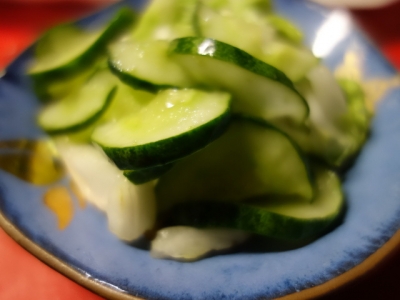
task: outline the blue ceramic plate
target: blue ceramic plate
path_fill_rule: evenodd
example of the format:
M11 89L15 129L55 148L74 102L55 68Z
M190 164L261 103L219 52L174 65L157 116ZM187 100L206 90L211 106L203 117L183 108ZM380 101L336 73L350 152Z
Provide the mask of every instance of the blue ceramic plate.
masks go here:
M325 9L299 0L276 0L277 10L298 24L306 34L306 41L316 54L322 56L327 65L333 70L344 67L354 71L353 76L360 77L371 91L370 98L375 100L379 99L370 137L354 165L345 176L344 187L348 205L343 222L336 229L310 244L293 250L238 253L217 256L190 263L153 259L148 251L135 248L120 241L108 231L105 215L89 205L83 210L75 202L73 221L63 230L58 230L55 216L43 203L43 195L50 187L32 185L0 169L0 197L1 225L14 236L25 237L24 245L59 270L90 288L108 297L128 298L132 296L154 299L243 299L274 298L288 295L320 285L359 265L379 249L396 233L400 226L400 163L398 156L400 152L400 89L396 87L398 80L393 69L379 53L354 26L346 11ZM33 53L29 49L10 66L0 81L0 141L23 139L37 139L45 135L34 123L39 105L25 72L26 66ZM101 23L122 4L118 4L79 22L84 26ZM144 1L131 1L122 3L139 9L144 5ZM0 149L0 156L4 154L5 149Z

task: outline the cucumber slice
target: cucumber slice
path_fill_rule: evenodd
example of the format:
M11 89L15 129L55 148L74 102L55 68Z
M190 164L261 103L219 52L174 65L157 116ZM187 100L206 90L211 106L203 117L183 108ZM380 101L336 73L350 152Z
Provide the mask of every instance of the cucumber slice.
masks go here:
M77 143L91 143L91 136L95 128L101 125L109 122L113 122L127 115L137 112L149 103L154 98L154 94L140 90L136 90L120 82L110 74L110 77L117 83L117 89L115 95L107 108L102 112L100 117L86 126L74 131L63 132L62 136L65 140ZM61 138L60 134L57 138Z
M303 39L303 32L295 25L287 19L281 16L274 14L269 14L267 17L267 21L271 26L275 28L275 29L279 35L285 38L289 41L294 43L298 45L300 45Z
M118 88L114 99L104 114L101 118L98 125L110 122L115 122L119 119L127 115L140 111L144 107L145 107L154 99L155 95L151 93L141 90L136 90L125 84L118 82Z
M232 93L234 98L232 105L233 111L265 119L276 125L289 122L303 127L309 115L309 108L305 100L294 87L292 82L279 70L259 60L237 48L222 42L206 38L188 37L174 40L171 44L170 52L192 77L194 81L213 87L222 88Z
M136 41L129 36L124 36L112 44L109 48L109 66L112 72L127 84L135 88L142 89L155 92L162 88L181 87L186 87L192 85L187 75L182 68L168 57L167 51L169 46L169 42L160 40L156 40Z
M190 202L178 204L171 209L166 216L168 225L183 225L201 228L229 228L238 229L283 240L301 240L315 237L329 228L340 216L344 208L344 200L339 179L334 172L324 169L320 169L316 171L316 187L315 196L312 203L300 203L296 200L283 202L278 200L268 202L268 199L262 203L253 203L215 202Z
M296 82L302 79L307 73L309 71L319 63L319 59L313 55L311 51L307 48L303 46L296 45L286 42L282 40L277 40L270 44L264 46L265 50L264 50L260 57L261 60L274 66L283 71L292 81Z
M75 72L68 72L62 76L32 76L33 85L35 93L42 102L46 103L63 98L72 93L76 91L101 67L103 60L106 64L106 57L102 57L97 60L92 64L86 66Z
M266 26L262 26L258 23L251 22L247 22L240 18L236 15L223 12L219 13L203 4L198 6L197 17L198 26L201 36L214 39L232 45L245 51L258 58L263 46L264 42L269 43L274 39L275 32L274 28ZM240 39L236 38L240 35Z
M145 10L140 19L133 33L134 40L171 40L179 37L195 35L193 23L198 0L184 0L186 1L178 0L154 0L149 2L149 6Z
M310 50L298 44L293 43L281 38L279 33L275 27L271 25L271 21L277 23L277 20L273 18L269 19L265 17L253 18L248 20L243 17L241 18L236 15L218 13L204 5L199 5L198 14L198 26L202 36L220 41L229 44L245 51L260 60L277 68L286 74L291 80L296 81L300 80L313 67L320 61L314 56Z
M151 242L151 256L158 258L166 258L183 261L193 261L201 258L212 252L220 252L231 248L246 241L251 236L247 233L242 231L227 229L199 229L182 226L163 228L157 232L155 239Z
M158 178L163 174L171 169L174 164L175 163L167 163L169 164L160 165L152 167L133 170L127 170L123 172L124 176L129 179L132 183L137 184L135 185L146 183L146 182L151 181Z
M166 174L161 177L156 187L156 191L160 210L165 210L176 203L209 200L233 202L243 201L256 198L264 198L269 196L279 198L296 198L300 202L311 202L313 195L312 181L307 161L293 142L282 132L263 121L240 119L232 123L227 132L206 148L190 156L179 162Z
M306 80L297 86L307 100L311 109L310 120L310 131L305 133L294 128L286 128L291 135L296 141L305 151L321 158L327 163L333 167L339 168L358 151L365 139L368 131L370 116L365 106L364 96L360 87L356 85L347 86L343 83L341 88L337 81L326 67L319 65L311 70L307 75Z
M45 106L39 115L38 120L39 125L47 132L51 134L58 134L79 131L89 126L99 119L109 106L116 92L117 80L108 70L98 72L80 89L75 93L69 95L63 98L58 101Z
M135 14L129 8L122 9L104 26L95 30L84 30L72 24L61 25L50 30L39 40L35 50L35 58L27 73L34 76L49 76L66 72L81 68L91 63L103 49L104 44L122 30L132 23Z
M224 15L234 15L238 17L243 19L250 20L259 19L259 17L264 16L272 11L272 4L270 0L243 0L239 1L235 0L201 0L202 3Z
M115 122L108 123L96 128L92 136L92 140L101 146L105 152L116 164L120 169L129 170L165 164L185 156L202 148L222 134L226 128L230 117L230 95L222 92L206 92L198 90L188 89L180 90L170 89L159 92L153 101L139 112L120 119Z
M350 130L359 141L359 147L366 137L370 123L372 115L372 113L368 110L365 99L365 93L361 85L357 82L353 80L343 78L338 80L339 84L345 95L348 108L348 114L344 117L345 126L352 126L354 130ZM350 122L351 124L346 123Z

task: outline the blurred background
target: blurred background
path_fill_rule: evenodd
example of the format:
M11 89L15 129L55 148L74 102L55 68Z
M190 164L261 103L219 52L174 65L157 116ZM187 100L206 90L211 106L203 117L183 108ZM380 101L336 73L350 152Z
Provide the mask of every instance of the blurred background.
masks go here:
M2 70L39 36L45 30L59 23L82 17L112 4L118 0L0 0L0 76ZM4 300L33 299L101 299L100 297L85 289L48 267L23 249L0 229L0 299ZM333 6L349 6L354 19L394 66L400 71L400 2L391 0L313 0L318 2ZM400 299L400 286L398 282L400 275L400 246L371 272L347 286L322 299Z

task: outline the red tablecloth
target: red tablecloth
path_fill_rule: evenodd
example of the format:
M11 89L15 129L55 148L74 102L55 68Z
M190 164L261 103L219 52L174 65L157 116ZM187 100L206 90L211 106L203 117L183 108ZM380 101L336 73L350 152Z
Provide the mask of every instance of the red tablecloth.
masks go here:
M58 273L27 252L9 237L0 228L0 299L4 300L33 299L56 299L60 300L81 299L101 299L101 298ZM41 32L55 24L82 16L107 4L107 0L100 0L87 2L58 0L51 3L33 3L36 1L26 1L22 4L11 1L0 1L0 71L27 46L33 42ZM395 299L400 297L400 285L397 281L400 277L400 247L398 247L393 256L381 264L372 272L363 278L335 292L325 299ZM367 11L358 10L353 12L356 18L393 64L400 69L400 3L383 9Z

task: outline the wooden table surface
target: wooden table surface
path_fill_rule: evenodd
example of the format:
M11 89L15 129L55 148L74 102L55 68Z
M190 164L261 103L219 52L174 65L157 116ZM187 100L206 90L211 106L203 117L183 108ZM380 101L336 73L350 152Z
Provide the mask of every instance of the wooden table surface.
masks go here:
M55 271L27 252L9 237L4 231L0 228L0 299L4 300L33 299L56 299L60 300L81 299L93 300L101 298ZM0 71L5 66L36 39L39 34L50 27L61 22L75 19L106 6L110 0L82 1L55 0L51 1L14 1L0 0ZM371 272L322 299L400 299L400 245L394 252ZM400 3L385 8L370 10L358 10L352 12L356 19L395 67L400 70L400 7Z

